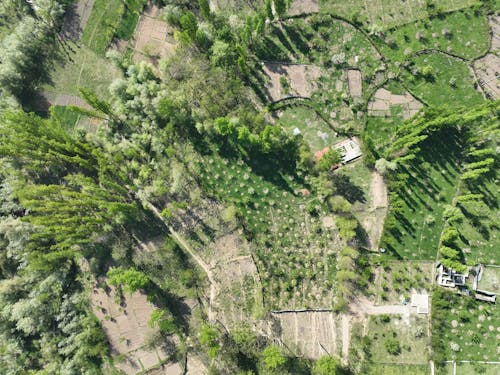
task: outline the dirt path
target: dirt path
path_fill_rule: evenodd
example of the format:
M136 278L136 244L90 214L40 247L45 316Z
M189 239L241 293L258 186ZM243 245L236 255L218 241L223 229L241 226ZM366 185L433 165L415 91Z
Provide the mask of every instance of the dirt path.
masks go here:
M345 365L347 365L350 342L350 319L348 315L344 314L342 316L342 360Z
M369 247L375 250L382 235L384 222L387 213L388 205L388 197L387 188L383 178L379 173L374 171L372 172L370 188L370 196L372 200L368 215L364 219L362 224L368 235Z
M213 302L215 298L217 291L217 284L215 281L213 273L211 269L205 262L192 248L179 233L174 230L165 220L161 214L155 206L149 202L145 202L148 208L153 212L156 217L162 221L180 247L189 254L198 265L199 267L203 269L206 274L210 284L210 293L208 311L208 321L214 321L214 315L212 310Z
M350 310L353 314L362 315L372 315L393 314L397 314L402 315L410 313L410 305L381 305L377 306L371 301L367 297L361 296L353 303L349 306Z

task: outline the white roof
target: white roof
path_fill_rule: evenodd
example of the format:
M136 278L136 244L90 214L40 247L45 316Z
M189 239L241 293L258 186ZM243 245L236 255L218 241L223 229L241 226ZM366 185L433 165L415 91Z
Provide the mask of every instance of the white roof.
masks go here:
M341 151L342 157L342 163L346 163L359 157L362 155L361 149L358 140L355 138L349 138L334 145L333 148Z
M415 293L411 295L411 306L413 307L417 307L417 313L420 314L428 314L429 312L429 296L426 294L417 294Z

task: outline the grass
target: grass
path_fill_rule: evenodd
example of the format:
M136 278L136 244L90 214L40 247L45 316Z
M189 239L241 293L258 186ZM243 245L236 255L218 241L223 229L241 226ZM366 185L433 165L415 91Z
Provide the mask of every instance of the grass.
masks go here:
M367 371L367 375L429 375L429 365L412 365L402 364L404 365L396 364L371 364Z
M368 325L368 336L371 340L371 355L370 360L375 363L391 363L424 365L428 363L428 348L430 341L428 334L428 321L427 316L414 315L404 318L400 316L371 316ZM395 355L389 353L385 346L385 342L389 339L395 339L399 341L401 349L400 353ZM404 319L410 319L406 322Z
M50 116L61 124L65 126L68 131L72 131L77 125L80 118L80 114L73 111L69 108L65 106L55 105L50 108Z
M404 259L435 259L443 222L442 216L445 205L451 202L456 192L457 179L459 174L459 163L461 159L460 136L453 130L448 133L436 134L430 137L420 145L421 150L416 158L410 161L404 170L410 177L398 195L404 200L401 213L396 215L390 209L387 220L395 221L395 228L385 231L382 237L382 246L386 246L393 251L393 254Z
M116 31L115 35L119 38L125 40L130 40L133 36L135 29L141 13L143 9L147 2L147 0L127 0L124 13L121 21Z
M471 59L479 56L487 50L489 45L489 29L486 17L482 14L476 14L470 9L452 13L440 18L427 19L404 25L386 32L383 37L375 37L374 39L381 50L383 55L393 61L404 61L408 54L431 48L453 53L467 59Z
M425 6L422 1L418 0L395 1L391 0L379 0L375 1L355 0L336 1L334 0L319 0L320 4L320 11L341 16L351 20L357 19L365 24L376 25L383 29L387 29L412 22L419 19L423 19L429 17L429 11ZM441 0L433 2L443 11L450 11L465 8L474 4L475 0Z
M479 263L500 265L500 251L496 250L500 247L500 237L498 229L498 218L500 214L500 187L498 180L498 175L482 182L481 184L475 187L485 196L484 201L490 211L487 214L490 220L478 220L474 221L472 218L466 217L464 221L457 225L462 240L461 247L467 260L472 263Z
M493 292L500 294L500 267L484 267L482 277L477 287L482 290Z
M291 134L293 134L294 129L298 128L313 152L324 149L324 148L332 145L339 141L338 134L332 130L328 124L318 116L314 110L303 106L297 106L284 110L279 119L279 124Z
M301 189L305 187L296 176L279 173L270 165L267 170L261 169L263 165L251 167L242 161L223 159L215 155L211 155L204 160L201 177L205 190L213 192L219 200L237 206L244 226L253 239L259 272L260 270L266 304L272 308L328 306L332 303L333 284L335 275L335 248L337 241L332 232L322 227L322 215L326 214L321 205L311 196L302 196ZM316 215L311 214L310 210L319 211Z
M392 105L390 108L390 116L368 116L365 130L367 135L372 139L374 147L378 150L382 150L391 143L398 128L398 125L403 122L403 109L401 105Z
M432 284L432 273L434 266L434 262L405 262L393 261L387 262L383 261L381 265L375 272L375 276L370 288L370 294L375 295L377 304L400 304L402 295L409 300L412 289L419 290L425 289L429 294Z
M438 53L432 53L413 57L408 68L402 70L402 78L411 90L414 95L428 104L437 106L446 105L461 105L465 103L472 105L481 103L484 99L480 93L474 87L473 81L469 69L465 63L454 58ZM423 77L421 73L426 69L432 72L429 78Z
M457 368L456 375L475 375L479 374L486 375L498 375L499 371L499 367L500 365L496 364L484 364L476 363L474 364L464 363L457 364Z
M477 301L472 297L462 296L452 292L443 291L447 293L434 293L432 305L436 311L432 314L439 317L433 323L433 334L442 339L441 347L447 360L490 361L499 361L498 344L499 346L498 336L500 332L500 304L494 305ZM451 343L458 344L457 351L453 350Z
M125 11L125 7L122 0L95 0L89 19L85 28L81 39L84 44L97 54L103 55L114 37L117 29L122 21L123 16Z
M52 75L52 85L47 85L43 88L47 90L62 94L79 95L78 88L83 87L92 89L99 95L103 97L108 96L107 88L114 79L121 77L121 72L108 60L100 56L85 46L75 49L75 51L71 56L72 61L68 61L63 65L57 66Z

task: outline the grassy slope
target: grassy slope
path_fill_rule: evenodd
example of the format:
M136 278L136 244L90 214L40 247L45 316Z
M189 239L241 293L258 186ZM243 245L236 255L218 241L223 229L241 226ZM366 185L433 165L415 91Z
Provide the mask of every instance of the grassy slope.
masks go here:
M427 80L421 77L417 77L406 69L402 71L402 77L408 86L415 95L430 105L461 105L465 103L468 105L478 104L484 100L482 96L474 87L470 71L465 63L454 58L438 53L433 53L413 57L411 61L418 67L431 66L433 74L433 79ZM456 82L455 88L449 83L453 78Z
M400 61L404 60L406 54L430 48L435 48L444 51L452 52L466 59L471 59L479 56L487 50L489 45L489 32L487 20L485 16L481 14L475 15L472 10L466 10L459 12L454 12L441 19L439 18L407 24L392 30L386 32L384 38L374 38L377 44L385 56L394 61ZM395 44L391 47L386 43L390 38ZM450 34L442 35L444 30L448 30ZM421 38L417 40L417 33L420 33Z
M359 15L359 19L369 21L370 24L375 24L385 29L428 17L428 13L422 1L418 0L397 1L391 0L379 0L375 1L355 0L346 0L342 1L330 0L320 0L320 11L336 14L352 20L355 14ZM475 0L440 0L436 2L442 10L447 11L455 10L467 7L475 3Z
M108 95L107 89L110 83L115 79L121 76L121 72L109 61L84 46L75 50L71 57L73 62L68 61L62 66L57 66L53 74L53 84L44 88L47 90L62 94L79 95L78 91L79 87L84 87L93 89L98 95L105 97Z
M421 144L421 150L416 158L409 163L409 172L411 177L407 185L406 195L402 197L405 202L402 217L397 222L395 231L383 233L382 243L388 237L393 237L394 249L398 256L409 259L435 259L436 254L443 223L442 216L444 205L451 202L456 192L457 179L459 174L460 150L458 139L448 135L436 134Z
M96 0L94 4L88 21L82 36L82 42L92 50L98 54L103 55L110 43L122 19L125 9L122 0Z

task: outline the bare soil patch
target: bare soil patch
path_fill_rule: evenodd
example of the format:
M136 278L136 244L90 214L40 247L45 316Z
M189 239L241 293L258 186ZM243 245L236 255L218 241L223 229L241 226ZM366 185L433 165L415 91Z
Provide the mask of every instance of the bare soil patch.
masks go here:
M318 13L319 11L319 4L318 0L294 0L291 5L288 11L288 15L292 16L297 15L305 14Z
M343 340L342 335L343 322L340 316L332 312L286 312L272 315L275 320L279 322L282 342L293 352L298 355L302 355L308 358L316 359L326 354L328 354L340 357L343 350L342 345Z
M133 44L135 52L134 57L134 62L146 61L156 65L159 59L172 55L175 49L176 45L172 35L172 31L164 20L159 19L160 11L157 5L148 4L144 12L140 17L135 31Z
M500 58L497 54L489 53L486 56L474 62L474 69L477 76L480 84L483 89L495 100L500 98L500 79L498 78L500 69Z
M371 249L376 249L382 234L385 217L387 213L388 203L388 198L387 187L381 175L377 172L372 172L370 186L370 198L371 203L368 214L363 220L362 224L368 236L368 244Z
M127 374L133 374L151 368L170 356L169 348L164 347L146 348L147 339L156 332L147 325L154 307L147 299L146 295L139 292L120 296L114 287L99 288L95 285L91 294L91 305L94 313L101 323L111 346L112 354L116 356L123 356L124 360L116 365Z
M380 117L391 116L391 107L396 106L400 106L402 109L402 118L405 120L415 115L424 106L417 99L407 92L403 95L396 95L385 89L383 88L377 90L372 99L368 105L368 114L371 116L378 116Z
M294 96L309 97L313 91L317 88L316 82L321 75L321 70L319 67L312 65L288 64L266 62L263 66L263 70L269 79L266 89L268 96L273 102L290 96ZM288 83L289 88L283 86L280 80L285 79Z
M362 97L362 75L360 70L355 69L351 69L347 71L347 75L349 92L352 98L354 99Z

